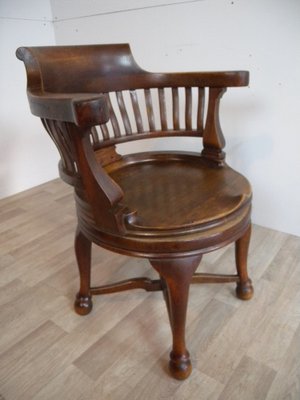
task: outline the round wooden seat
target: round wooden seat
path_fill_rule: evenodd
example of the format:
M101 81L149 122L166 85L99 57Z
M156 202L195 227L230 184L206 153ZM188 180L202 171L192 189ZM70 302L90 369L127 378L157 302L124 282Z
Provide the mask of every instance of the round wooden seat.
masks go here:
M121 187L124 192L123 203L132 211L136 211L136 217L128 220L127 229L132 230L139 229L156 236L157 231L164 231L169 235L171 230L181 231L194 230L207 226L227 217L251 200L251 187L247 180L241 175L229 167L219 168L212 168L198 154L160 153L141 153L128 156L109 166L108 171L113 180Z

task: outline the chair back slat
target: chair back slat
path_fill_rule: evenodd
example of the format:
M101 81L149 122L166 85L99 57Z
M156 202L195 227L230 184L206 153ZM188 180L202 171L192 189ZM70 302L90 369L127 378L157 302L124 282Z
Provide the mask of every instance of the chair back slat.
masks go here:
M103 140L109 140L110 138L109 132L106 124L101 124L100 127L103 138Z
M172 88L172 94L173 112L173 126L175 130L179 130L180 129L179 118L179 99L178 88Z
M113 128L114 136L117 137L121 137L121 133L119 124L113 107L111 101L109 94L106 94L106 97L108 105L110 116L111 123Z
M186 87L185 90L185 125L186 129L191 130L192 128L192 91L190 87Z
M125 104L123 94L121 91L117 91L119 92L116 92L117 101L119 106L119 108L122 118L126 134L126 135L130 135L132 134L132 130L129 118Z
M73 143L71 138L69 135L67 130L61 128L61 121L41 119L46 130L51 138L55 144L60 154L61 158L61 162L64 169L70 176L76 175L77 171L75 151L73 147Z
M203 88L198 88L198 100L197 119L197 130L200 130L198 131L203 132L204 126L204 114L205 96L205 89Z
M92 142L95 146L95 144L99 144L99 136L97 130L97 128L96 127L92 127L91 130L91 134Z
M160 114L161 126L162 130L168 130L167 118L166 103L165 96L165 92L164 88L160 88L158 89L159 99L159 104Z
M150 89L145 89L144 91L145 97L146 107L149 125L150 131L155 131L155 124L153 108L152 99Z
M141 113L138 100L136 91L134 90L130 90L130 96L132 104L135 120L137 128L137 132L142 132L144 131L143 124L142 120Z

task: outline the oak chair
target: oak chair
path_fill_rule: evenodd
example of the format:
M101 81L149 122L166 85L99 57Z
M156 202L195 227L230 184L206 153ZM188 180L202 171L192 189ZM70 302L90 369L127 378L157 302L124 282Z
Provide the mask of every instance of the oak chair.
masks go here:
M186 379L191 371L190 357L185 345L185 323L190 283L236 282L236 296L244 300L251 299L253 288L247 273L247 255L250 237L251 187L246 179L226 164L223 150L225 143L219 122L219 102L227 87L247 86L249 77L247 71L222 72L150 73L140 68L134 60L128 44L18 48L17 57L25 63L28 81L28 96L31 112L41 119L46 130L55 143L60 153L59 171L62 179L74 187L78 221L75 239L75 249L80 275L80 288L75 301L75 309L78 314L86 315L92 310L92 295L103 294L138 288L150 291L162 290L167 306L173 338L173 344L169 365L172 376L178 379ZM91 243L121 254L147 258L158 273L158 279L138 278L98 287L90 286ZM179 152L146 152L121 156L116 150L116 144L147 138L179 136L199 137L199 147L195 153ZM195 273L203 254L220 248L235 241L236 274L228 275Z

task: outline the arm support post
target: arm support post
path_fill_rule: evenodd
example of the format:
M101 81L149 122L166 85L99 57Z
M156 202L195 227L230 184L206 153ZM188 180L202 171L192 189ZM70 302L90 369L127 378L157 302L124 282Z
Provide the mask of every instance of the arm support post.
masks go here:
M89 131L80 128L71 123L67 123L66 127L69 131L71 137L73 138L77 161L77 166L80 173L85 194L89 203L91 206L96 223L103 229L112 232L123 232L125 229L123 221L124 209L120 203L124 195L120 187L112 180L101 166L96 160L91 142L89 136Z
M225 147L225 140L220 126L219 117L219 106L222 95L226 92L226 88L209 88L209 100L207 116L205 127L203 135L203 147L202 156L205 158L214 162L218 165L224 164L225 154L222 149Z

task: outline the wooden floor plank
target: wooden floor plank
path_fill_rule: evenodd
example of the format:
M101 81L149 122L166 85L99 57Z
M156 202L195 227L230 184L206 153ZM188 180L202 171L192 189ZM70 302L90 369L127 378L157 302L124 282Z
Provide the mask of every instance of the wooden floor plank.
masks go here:
M235 309L232 307L213 298L202 311L199 312L198 318L194 320L192 324L187 329L187 335L189 347L192 357L194 367L197 368L198 364L198 360L201 360L203 354L210 345L218 336L220 332L234 313Z
M30 362L34 361L36 357L43 353L47 348L53 344L59 339L66 334L65 332L50 321L46 321L46 322L31 332L24 338L15 344L6 351L0 355L0 388L4 385L6 381L15 375L22 372Z
M60 399L67 400L79 400L83 398L91 398L94 391L93 384L92 380L80 371L71 363L62 373L58 375L43 387L31 400L56 400Z
M154 318L159 324L162 313L161 307L153 307L153 302L148 300L149 295L146 295L144 299L139 305L126 315L122 320L103 336L87 351L82 355L79 359L75 360L75 365L87 375L96 380L113 364L118 357L123 356L123 349L127 349L136 346L138 337L141 347L150 346L152 341L157 342L156 336L151 334L151 328L155 330L155 326L151 325ZM139 322L139 327L134 325L135 320ZM136 333L133 331L136 326Z
M217 400L264 400L275 377L276 373L275 371L257 362L246 356L244 356L238 366L235 372L230 379Z
M256 285L255 297L249 302L242 302L238 309L235 310L230 318L210 344L210 345L202 354L198 361L198 367L200 371L225 384L231 376L231 371L237 368L237 366L248 348L258 335L264 320L268 314L268 309L272 308L272 305L276 298L276 293L271 284L267 282L259 281Z
M281 399L298 400L300 392L300 326L299 326L287 351L284 359L281 364L280 368L277 374L267 395L266 400Z

